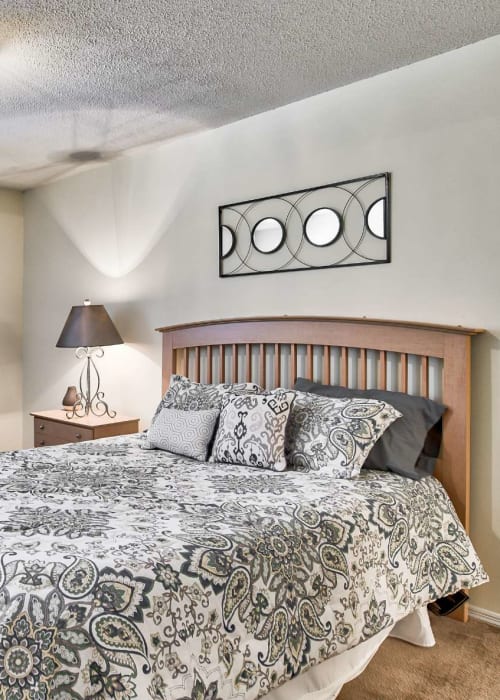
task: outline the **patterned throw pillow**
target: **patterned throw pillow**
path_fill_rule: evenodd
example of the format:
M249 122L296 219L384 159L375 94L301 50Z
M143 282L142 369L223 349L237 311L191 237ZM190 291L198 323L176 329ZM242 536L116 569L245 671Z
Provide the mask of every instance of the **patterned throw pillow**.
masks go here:
M205 384L194 382L185 377L178 375L174 375L171 379L170 388L172 392L173 407L184 410L205 410L215 408L220 408L223 397L229 392L236 394L258 393L263 390L260 386L254 383L237 383Z
M336 478L349 478L359 475L362 466L373 446L391 424L402 415L388 403L372 399L344 398L325 398L297 391L296 396L286 431L286 457L288 465L292 468L301 471L327 471Z
M214 432L219 413L218 409L202 410L193 411L164 408L158 415L154 424L150 429L148 435L152 448L157 448L203 461L207 459L208 448Z
M447 407L428 398L393 391L377 389L354 389L333 385L324 385L299 377L292 388L296 390L330 398L353 398L374 399L387 402L402 413L402 417L383 435L370 452L363 466L365 468L392 471L416 480L434 473L440 449L442 436L442 417Z
M249 394L241 395L227 394L222 401L219 425L217 431L210 461L245 465L270 469L276 471L282 471L287 468L284 451L285 441L285 429L295 395L295 391L277 390L253 395Z
M162 398L153 416L149 430L144 437L140 447L144 449L154 449L149 438L149 432L163 408L176 408L182 410L207 410L215 408L219 409L224 395L229 392L236 394L256 393L263 390L260 386L254 383L237 383L205 384L195 382L186 377L179 375L172 375L169 388Z

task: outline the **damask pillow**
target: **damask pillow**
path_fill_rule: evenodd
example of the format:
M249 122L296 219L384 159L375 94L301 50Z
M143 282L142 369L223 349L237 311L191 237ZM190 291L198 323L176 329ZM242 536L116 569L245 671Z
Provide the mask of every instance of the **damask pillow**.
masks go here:
M236 394L255 393L262 391L261 387L254 383L234 383L204 384L195 382L181 375L172 375L169 388L158 405L152 419L150 431L162 409L167 408L176 408L182 410L207 410L215 408L219 409L224 395L229 392ZM142 449L154 449L149 438L149 430L141 442Z
M263 389L255 383L234 383L204 384L195 382L185 377L178 375L174 375L171 379L170 387L173 393L172 398L174 407L183 410L205 410L213 408L220 408L223 396L229 392L233 394L241 394L258 393Z
M285 451L285 431L287 422L296 392L278 389L274 391L242 395L227 394L223 397L219 423L210 460L216 462L238 464L269 469L282 472L286 468Z
M157 448L196 459L200 461L206 461L208 454L208 448L214 432L219 413L218 409L200 410L193 411L176 409L164 408L159 413L154 423L149 430L148 437L152 449Z
M332 398L368 398L385 401L401 412L403 416L381 438L370 452L363 467L386 471L388 470L416 480L433 473L440 449L442 433L442 417L446 409L443 405L430 399L399 392L375 389L352 389L339 386L319 384L303 378L298 378L294 386L296 390Z
M350 478L359 475L362 466L368 454L376 442L390 425L403 415L388 403L371 399L345 398L341 399L325 398L297 391L286 432L286 457L289 467L302 471L326 471L336 478Z

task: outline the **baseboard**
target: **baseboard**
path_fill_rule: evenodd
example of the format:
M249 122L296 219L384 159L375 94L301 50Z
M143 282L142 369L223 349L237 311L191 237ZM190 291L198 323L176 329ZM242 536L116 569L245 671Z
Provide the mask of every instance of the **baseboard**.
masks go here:
M478 607L473 605L469 605L469 613L470 617L483 622L487 623L491 625L500 627L500 613L498 613Z

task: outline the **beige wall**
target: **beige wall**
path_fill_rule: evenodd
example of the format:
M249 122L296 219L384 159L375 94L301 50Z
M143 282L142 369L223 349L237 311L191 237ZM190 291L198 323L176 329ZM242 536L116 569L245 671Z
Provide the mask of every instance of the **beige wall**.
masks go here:
M22 447L22 302L23 234L22 195L18 192L0 188L0 373L1 379L0 402L0 451L16 449Z
M90 295L95 302L105 303L128 344L107 349L102 365L104 388L114 406L147 422L160 395L160 337L152 330L159 325L214 318L262 314L316 314L396 318L484 327L489 332L474 342L473 499L472 535L493 582L473 593L474 604L500 613L500 304L500 246L498 202L500 150L500 94L498 90L499 37L215 130L175 141L26 194L25 341L25 411L57 406L67 385L76 381L77 364L70 351L54 348L70 306ZM393 175L393 263L386 265L226 279L218 279L217 208L220 204L386 171ZM31 424L26 422L26 442L30 441Z

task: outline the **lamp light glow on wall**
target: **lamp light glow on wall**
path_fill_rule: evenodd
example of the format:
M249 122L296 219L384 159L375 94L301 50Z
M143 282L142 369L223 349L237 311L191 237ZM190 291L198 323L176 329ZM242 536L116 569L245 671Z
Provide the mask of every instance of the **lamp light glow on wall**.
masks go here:
M92 305L89 299L85 299L83 306L73 306L69 314L57 343L55 347L76 348L75 354L78 359L84 359L85 363L80 375L79 384L79 390L76 401L71 411L67 415L68 419L87 416L90 412L97 416L107 415L112 418L116 416L116 412L110 410L100 386L100 377L93 357L102 358L104 354L103 346L120 344L124 342L103 305Z

